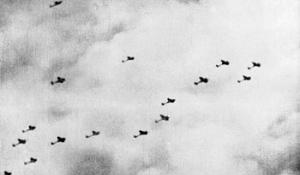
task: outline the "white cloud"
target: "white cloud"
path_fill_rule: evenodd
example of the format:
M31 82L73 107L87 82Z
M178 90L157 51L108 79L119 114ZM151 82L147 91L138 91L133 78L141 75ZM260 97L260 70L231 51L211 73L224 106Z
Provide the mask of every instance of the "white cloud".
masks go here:
M51 169L55 167L54 174L73 174L60 165L70 161L69 166L86 151L99 152L98 159L113 157L112 164L106 165L115 174L168 174L172 175L191 174L234 174L239 175L292 173L294 160L288 158L291 153L297 153L297 125L299 121L298 98L299 35L298 8L299 2L292 0L239 1L235 0L215 1L130 1L79 1L67 1L52 9L48 9L46 2L27 1L19 5L8 4L3 9L11 12L0 34L2 62L0 68L1 92L1 136L3 144L1 154L4 169L11 169L22 174L37 173L48 174L39 167ZM23 149L14 150L9 147L12 142L23 135L18 132L31 123L38 125L36 133L28 136L29 144ZM23 167L22 161L32 155L37 155L41 161L33 168ZM67 136L67 142L51 149L49 143L58 135ZM66 83L53 87L48 83L57 76L62 76L67 79ZM155 125L154 121L161 113L171 115L170 121ZM100 136L87 141L83 136L96 128L102 132ZM196 87L192 84L201 75L209 78L209 84ZM131 137L141 129L149 129L149 135L135 140ZM217 69L215 66L221 58L230 60L230 66ZM246 68L253 61L262 62L262 67L250 71ZM239 84L236 82L243 74L252 76L252 81ZM168 97L176 98L175 105L159 106ZM135 60L124 64L120 62L128 56L134 56Z

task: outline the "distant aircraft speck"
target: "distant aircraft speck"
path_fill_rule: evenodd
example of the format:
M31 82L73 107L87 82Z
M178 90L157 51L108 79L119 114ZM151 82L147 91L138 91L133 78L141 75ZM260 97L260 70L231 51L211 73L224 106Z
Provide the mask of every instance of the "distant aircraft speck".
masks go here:
M61 4L62 4L63 1L56 1L52 4L48 6L51 8L52 8Z
M139 129L139 134L137 135L132 136L135 138L136 138L143 135L147 135L148 133L148 131L140 130Z
M223 65L227 66L230 65L230 62L226 60L221 60L221 63L216 65L217 68Z
M125 62L134 60L136 58L129 56L128 55L126 60L122 60L122 63L126 63Z

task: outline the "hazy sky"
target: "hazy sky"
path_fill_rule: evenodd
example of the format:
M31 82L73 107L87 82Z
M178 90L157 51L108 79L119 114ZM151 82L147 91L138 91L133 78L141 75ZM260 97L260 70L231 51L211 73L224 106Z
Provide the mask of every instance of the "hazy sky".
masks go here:
M6 170L19 175L275 175L295 175L300 172L299 164L300 150L299 114L300 110L299 95L299 0L117 0L64 0L62 4L53 8L48 7L55 1L43 0L0 0L0 169L1 173ZM57 136L66 137L66 142L51 147L50 142L55 141ZM199 76L208 77L209 82L205 84L193 85ZM61 84L50 85L50 81L55 81L57 76L63 77L67 80ZM27 139L27 143L13 148L11 144L16 143L17 138ZM171 120L157 123L153 122L160 118L160 114L169 115ZM215 68L221 59L229 60L231 65ZM101 132L99 136L86 139L85 135L90 134L93 129ZM252 61L261 62L261 67L247 70ZM139 130L148 130L148 135L133 139ZM31 156L38 159L37 163L24 166L24 161L28 161ZM168 97L176 99L176 103L160 106ZM26 133L20 132L30 125L37 126L36 130ZM244 75L251 76L251 81L236 83ZM127 56L134 56L135 60L121 63Z

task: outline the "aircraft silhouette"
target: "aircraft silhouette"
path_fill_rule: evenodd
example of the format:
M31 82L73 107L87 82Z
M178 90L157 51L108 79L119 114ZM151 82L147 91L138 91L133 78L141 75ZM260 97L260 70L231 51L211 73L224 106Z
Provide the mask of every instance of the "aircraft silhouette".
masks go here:
M61 4L62 4L63 1L56 1L52 4L48 6L51 8L52 8Z
M64 83L66 79L58 76L56 81L51 81L51 85L53 85L57 83Z
M29 125L27 129L26 130L22 130L23 133L30 131L32 131L36 129L36 127L32 125Z
M250 81L252 79L250 78L252 77L243 75L243 79L241 80L237 80L238 83L241 83L243 81Z
M29 161L25 161L24 164L25 165L37 162L37 158L35 158L31 157Z
M147 135L148 133L148 131L139 130L139 134L137 135L132 136L135 138L136 138L143 135Z
M95 131L93 130L91 134L92 135L87 135L84 137L89 138L93 136L96 136L100 134L100 131Z
M64 143L66 140L66 138L57 136L57 140L55 142L51 142L51 145L54 145L58 143Z
M247 68L249 69L247 70L250 70L255 67L261 67L261 64L257 62L252 62L252 66Z
M161 114L160 115L161 118L159 120L155 120L155 123L159 123L161 121L168 121L169 120L169 116Z
M128 61L131 61L135 59L134 57L127 56L127 59L126 60L122 60L122 63L124 63Z
M223 65L224 65L228 66L230 63L230 62L225 60L221 60L221 64L217 64L216 66L217 68Z
M18 143L12 144L13 147L16 147L17 145L26 144L26 140L24 139L19 139L18 137L17 141L18 139Z
M169 103L175 103L176 100L171 98L167 98L167 102L164 102L160 104L163 106Z
M4 171L4 175L12 175L12 172Z
M194 82L195 85L197 85L201 83L208 83L208 78L205 78L200 76L199 79L199 81L198 82Z

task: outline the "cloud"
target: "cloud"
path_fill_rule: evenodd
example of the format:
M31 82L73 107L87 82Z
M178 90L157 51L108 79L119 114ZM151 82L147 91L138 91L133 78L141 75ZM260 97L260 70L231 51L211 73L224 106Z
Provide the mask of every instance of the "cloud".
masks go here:
M5 163L3 167L22 174L36 173L47 174L50 169L52 174L79 174L88 168L90 174L147 174L158 175L205 174L209 175L222 174L244 175L251 174L297 174L297 159L291 158L293 154L298 155L299 94L298 90L299 70L299 43L298 2L294 0L283 1L279 0L248 0L241 2L236 0L214 1L171 1L145 0L139 1L95 0L83 1L76 0L63 2L60 6L49 9L49 1L4 1L0 9L0 42L1 63L0 67L1 121L1 140L4 144L1 154ZM28 135L29 143L24 149L12 150L10 145L17 137L21 137L20 132L23 128L32 123L38 127L37 132ZM24 168L22 162L29 156L37 156L41 161L33 168ZM67 137L67 142L52 148L49 144L58 134ZM153 123L161 113L171 116L170 121L157 124ZM49 82L58 76L66 77L66 83L51 86ZM209 77L209 83L197 86L192 83L200 76ZM100 136L88 140L83 137L92 130L101 130ZM131 137L141 129L149 130L149 135L136 139ZM250 71L246 69L252 61L262 62L262 67ZM215 65L219 63L220 59L230 60L230 66L217 69ZM163 107L159 104L168 97L176 98L176 102ZM235 81L246 75L253 77L251 81L239 84ZM121 63L128 56L135 56L135 61ZM79 160L86 154L93 158ZM106 168L107 172L99 172ZM67 168L60 165L68 164Z

